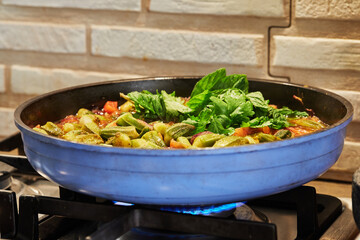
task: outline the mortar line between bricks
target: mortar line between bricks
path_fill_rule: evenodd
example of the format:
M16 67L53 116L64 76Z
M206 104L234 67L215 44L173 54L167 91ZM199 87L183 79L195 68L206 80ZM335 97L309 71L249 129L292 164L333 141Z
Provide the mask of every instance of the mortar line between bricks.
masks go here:
M283 76L272 74L270 68L271 70L271 66L270 62L271 58L270 54L271 50L271 30L275 28L280 28L284 29L285 28L290 28L292 25L292 15L293 8L292 10L293 2L294 0L289 0L289 20L288 25L284 26L269 26L268 31L267 38L268 36L267 43L268 47L267 52L267 72L270 77L277 78L282 78L287 80L287 82L291 82L291 81L289 76Z

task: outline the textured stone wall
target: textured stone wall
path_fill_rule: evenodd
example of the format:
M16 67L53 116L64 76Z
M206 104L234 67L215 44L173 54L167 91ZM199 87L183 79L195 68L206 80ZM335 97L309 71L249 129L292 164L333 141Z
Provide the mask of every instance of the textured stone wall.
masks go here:
M354 120L351 124L344 155L349 159L360 164L359 150L360 130L360 1L342 0L218 0L211 1L191 0L113 0L99 1L93 0L83 1L33 0L0 0L0 119L0 136L8 135L16 131L12 118L13 110L23 101L36 95L69 86L111 79L119 79L165 75L203 75L223 66L231 73L245 73L251 78L259 78L294 82L327 89L338 93L351 101L355 108Z

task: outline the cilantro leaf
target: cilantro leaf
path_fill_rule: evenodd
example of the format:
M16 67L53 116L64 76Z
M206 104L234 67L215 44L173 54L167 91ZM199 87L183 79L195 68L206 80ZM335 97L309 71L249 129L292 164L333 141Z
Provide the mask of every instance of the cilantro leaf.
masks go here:
M153 94L147 91L139 92L135 91L130 93L126 95L134 102L136 110L139 114L143 114L145 118L147 118L154 119L158 117L162 120L164 118L166 114L165 107L163 103L162 96L159 94Z

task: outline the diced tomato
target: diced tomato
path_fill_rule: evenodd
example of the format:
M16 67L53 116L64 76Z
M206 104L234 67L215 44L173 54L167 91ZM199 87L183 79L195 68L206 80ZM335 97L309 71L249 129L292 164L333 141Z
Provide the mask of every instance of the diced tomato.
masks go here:
M269 104L269 107L271 107L275 109L278 109L277 105Z
M252 131L251 131L250 127L239 127L241 128L236 128L234 134L232 135L237 136L244 137L251 134Z
M182 149L186 147L181 143L176 141L177 140L171 139L170 142L170 148L175 148Z
M111 114L112 113L118 110L118 102L116 101L107 101L104 106L104 111Z
M261 131L264 133L269 134L271 133L271 129L267 126L266 126L262 128L261 127Z

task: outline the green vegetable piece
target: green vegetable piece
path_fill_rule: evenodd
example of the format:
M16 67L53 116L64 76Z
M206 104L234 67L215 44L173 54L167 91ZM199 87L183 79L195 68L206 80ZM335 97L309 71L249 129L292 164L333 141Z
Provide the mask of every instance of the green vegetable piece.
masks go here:
M247 140L249 144L254 144L258 143L253 137L249 136L245 136L245 137Z
M153 125L154 130L160 133L164 136L166 131L169 126L169 125L162 122L158 122Z
M120 147L131 147L131 141L130 137L126 134L119 132L117 133L116 133L111 142L113 146Z
M43 134L48 135L49 135L44 129L36 127L35 127L32 129Z
M58 136L63 135L64 133L60 127L59 127L55 124L51 122L47 122L45 125L41 126L41 129L45 130L49 135Z
M146 133L142 136L142 139L144 139L157 145L161 147L166 147L165 143L164 142L161 137L160 137L158 132L154 131L150 131Z
M92 133L99 134L100 130L100 129L97 123L95 122L97 118L96 117L95 115L91 115L87 114L88 115L84 115L81 117L79 122L84 126L86 130L90 130Z
M261 133L259 133L255 136L258 138L259 142L271 142L275 141L280 140L280 138L276 136L269 134Z
M110 137L114 137L118 132L123 133L127 135L132 139L138 138L139 136L139 134L137 132L135 127L133 126L116 126L112 127L108 127L103 129L101 129L99 133L101 137L105 139L109 139Z
M66 134L61 137L64 139L70 141L76 141L76 136L80 135L84 135L88 134L88 133L82 130L73 130L66 133Z
M131 141L131 146L134 148L152 149L160 149L162 148L157 145L151 142L147 141L144 139L134 139L132 140Z
M113 127L117 125L117 123L116 125L117 120L115 120L105 126L105 128Z
M198 147L212 147L215 143L217 141L225 137L222 135L218 134L210 133L208 134L201 135L195 138L193 142L193 146Z
M84 108L80 108L77 113L77 116L80 117L84 116L85 115L89 115L87 114L93 115L94 113L89 110Z
M295 123L297 125L313 129L317 130L321 129L325 127L324 125L318 122L308 119L296 119L291 122Z
M88 144L95 144L93 145L99 144L103 144L104 142L102 138L97 134L84 134L82 135L78 135L76 136L74 141L76 142Z
M170 140L173 139L177 140L178 137L182 136L186 136L190 133L195 129L195 126L189 124L183 123L177 123L175 124L174 124L168 128L167 129L164 136L164 141L167 146L169 146Z
M242 145L249 144L249 140L244 137L234 136L228 136L226 137L219 139L221 140L216 141L214 145L212 146L215 148L220 148L227 147L238 146Z
M274 134L274 135L279 138L282 139L291 138L292 134L289 130L283 129L279 130Z
M181 137L183 136L179 137L178 137L176 141L177 141L182 144L183 144L184 147L187 148L191 147L191 143L189 141L186 137Z
M141 132L144 128L149 128L149 125L145 122L140 120L133 117L131 113L123 113L117 120L117 125L122 126L126 126L130 125L135 127L137 130Z
M79 130L81 129L81 125L77 123L65 123L63 126L63 131L67 133L67 132L75 130Z

